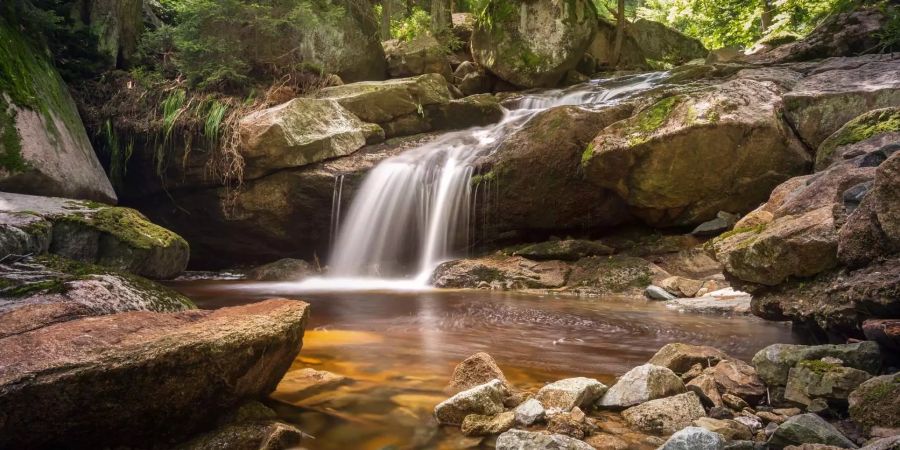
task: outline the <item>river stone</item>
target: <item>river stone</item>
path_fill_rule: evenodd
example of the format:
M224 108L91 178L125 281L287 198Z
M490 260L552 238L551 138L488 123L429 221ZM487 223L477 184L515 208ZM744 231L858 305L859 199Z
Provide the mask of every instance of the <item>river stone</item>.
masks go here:
M720 390L739 397L743 399L754 406L766 393L766 387L758 376L754 367L742 361L734 359L722 361L712 368L711 372Z
M658 450L723 450L726 442L722 435L702 427L693 426L689 426L678 431L671 436Z
M675 276L664 279L660 284L661 287L674 296L682 298L689 297L694 297L700 289L703 284L703 281L678 276Z
M900 68L900 60L886 60L866 64L852 69L832 70L816 73L801 80L792 91L784 95L785 116L802 139L812 148L817 148L829 136L850 120L870 110L900 105L900 82L895 75Z
M575 407L579 407L588 408L608 390L607 386L594 379L582 377L577 377L557 381L544 386L538 392L534 398L539 401L544 408L549 409L556 408L564 411L568 411Z
M673 433L692 424L694 420L704 417L706 413L697 395L692 392L688 392L670 397L648 401L644 403L627 409L622 412L623 417L629 425L644 432L656 434L666 434Z
M502 371L491 356L484 352L478 352L467 358L460 363L455 367L449 383L446 390L455 393L475 387L489 382L495 379L499 379L508 390L510 387Z
M353 383L352 379L345 376L326 371L318 370L308 367L297 370L293 370L286 373L279 383L278 388L274 394L273 392L273 397L286 402L293 402L313 396L326 391L333 391L341 386Z
M462 433L467 436L488 436L502 433L512 428L516 423L514 411L507 411L493 416L487 416L476 414L467 415L463 420L461 427Z
M555 86L569 70L574 69L590 42L597 27L597 16L593 5L585 0L564 1L560 0L542 0L525 3L506 3L502 0L490 0L483 8L489 18L476 21L472 37L471 48L474 61L510 83L526 88Z
M775 448L782 448L789 445L814 444L822 444L831 445L842 448L858 448L855 444L842 434L833 426L815 414L802 414L790 418L780 424L768 441L769 445Z
M786 385L790 369L802 360L820 359L824 357L834 357L843 361L843 365L871 373L878 373L881 366L881 354L878 346L875 342L864 341L859 343L836 345L822 345L810 346L787 344L774 344L764 348L755 354L752 359L752 363L762 381L769 386L782 386Z
M773 188L790 177L804 173L810 161L808 153L779 116L781 109L781 89L773 83L742 79L735 79L717 85L684 93L672 93L641 110L636 115L605 128L584 152L582 161L585 177L596 186L613 190L632 208L632 212L650 226L679 226L696 225L714 218L719 211L748 212L765 200Z
M503 399L507 396L507 391L502 381L496 379L489 382L461 392L438 404L434 409L434 414L440 424L460 425L468 414L476 414L490 416L498 414L504 411Z
M262 398L272 392L299 352L308 314L307 303L278 299L230 308L162 313L139 311L73 320L3 338L0 367L0 407L6 417L0 425L0 448L114 447L141 442L148 443L182 439L206 425L216 413L250 399Z
M582 258L572 265L566 283L569 289L583 291L595 294L621 294L638 295L652 283L657 282L669 276L669 274L651 262L643 258L629 256L615 255L608 257L592 257Z
M290 258L284 258L274 262L255 267L246 272L246 278L251 280L264 281L299 281L308 277L320 273L313 265L303 260Z
M432 273L430 282L433 286L443 288L477 288L483 285L497 285L503 289L546 288L557 288L563 286L570 269L566 263L557 260L547 261L534 261L519 257L507 257L495 255L481 258L456 260L442 263Z
M567 436L556 434L550 434L514 429L502 433L498 438L496 444L496 450L595 450L591 446L584 442Z
M617 381L604 395L597 404L601 406L616 408L625 408L651 400L659 398L666 397L684 392L685 387L681 379L673 372L667 368L650 364L644 364L629 371L620 377Z
M533 244L527 245L523 247L517 248L511 253L515 256L520 256L534 260L555 260L575 261L585 257L612 255L616 250L598 241L585 240L575 239L566 239Z
M303 166L319 161L346 155L354 152L366 144L366 124L334 100L300 97L274 107L249 114L240 120L238 128L245 165L245 177L256 178L276 170Z
M694 425L708 430L721 435L728 441L739 440L748 440L752 439L752 435L751 431L747 426L736 421L728 419L722 420L709 417L703 417L694 421Z
M876 376L863 383L848 396L850 418L866 430L870 430L874 427L900 428L900 410L898 406L900 402L900 374Z
M763 423L759 418L754 415L750 414L741 414L736 416L733 420L747 427L751 432L755 432L763 428Z
M785 399L804 405L809 405L813 399L820 398L829 401L846 401L850 393L865 381L871 378L870 374L864 371L824 361L828 357L817 360L802 360L794 367L790 369L784 395Z
M670 293L665 289L661 287L654 285L648 285L644 291L644 295L648 298L652 300L657 300L664 301L673 300L677 297Z
M700 364L704 367L714 366L721 361L730 358L725 353L715 348L707 346L699 346L681 343L673 343L663 346L648 362L651 364L668 368L677 374L681 374L687 372L695 364Z
M516 424L523 426L529 426L544 419L546 412L542 404L537 400L533 398L530 398L516 407L515 414Z
M39 195L86 199L115 204L117 197L94 151L76 106L67 86L43 50L34 47L29 38L22 34L15 24L4 21L0 23L0 39L3 43L5 67L3 86L0 90L0 133L5 137L0 144L0 154L4 155L0 168L0 191ZM10 76L18 92L10 91Z
M50 253L83 262L94 263L117 270L129 272L150 278L171 278L184 270L188 263L189 253L188 243L177 234L151 222L139 212L130 208L112 207L92 202L50 197L43 197L0 192L0 204L6 213L0 216L6 225L15 227L25 233L43 236L47 231L46 225L37 226L32 223L19 227L15 214L28 214L39 217L52 224L51 239L48 249Z
M686 384L686 389L696 394L705 405L712 407L721 407L724 403L718 385L715 380L714 376L710 373L704 373L696 377Z
M391 78L399 78L422 75L428 73L437 73L449 78L451 74L451 69L444 46L430 34L422 33L408 41L395 39L383 42L388 66L388 73Z

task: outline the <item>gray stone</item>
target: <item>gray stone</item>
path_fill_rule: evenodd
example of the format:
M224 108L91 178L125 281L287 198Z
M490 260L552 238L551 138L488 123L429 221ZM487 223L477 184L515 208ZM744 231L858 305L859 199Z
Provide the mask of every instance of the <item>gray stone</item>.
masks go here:
M493 380L486 383L461 392L435 406L434 413L439 423L459 426L467 415L476 414L491 416L504 412L503 400L508 394L501 380Z
M582 377L576 377L562 380L549 384L541 388L534 398L539 401L544 408L557 408L564 411L568 411L575 407L589 407L607 391L608 387L594 379Z
M683 381L673 372L667 368L650 364L644 364L631 370L619 378L616 382L599 401L600 406L616 408L625 408L656 399L682 393L685 389Z
M515 415L516 423L523 426L528 426L544 419L546 411L539 401L533 398L531 398L519 405L515 410Z
M775 448L782 448L789 445L814 444L824 444L844 448L858 448L855 444L842 434L833 426L820 417L814 414L802 414L790 418L779 425L768 441L769 445Z
M644 293L647 298L654 300L664 300L662 301L673 300L677 298L668 292L664 289L660 287L654 285L650 285L645 289Z
M658 450L720 450L724 448L725 444L725 438L721 435L701 427L689 426L673 434Z
M900 448L900 435L889 437L876 440L865 445L861 450L895 450Z
M786 386L790 369L802 360L817 359L827 356L835 357L844 361L844 366L859 369L871 373L878 373L881 366L881 355L877 343L868 341L858 343L837 345L824 345L810 346L786 344L773 344L757 352L751 360L761 380L767 385Z
M729 358L727 354L715 348L707 346L699 346L681 343L671 343L662 347L648 362L652 364L669 368L677 374L681 374L690 370L693 365L698 364L705 368L706 367L714 366L721 361Z
M871 377L869 373L864 371L826 362L822 360L802 360L794 367L790 369L784 395L784 399L808 406L813 399L820 398L833 401L846 401L850 393L860 385Z
M584 442L567 436L556 434L548 434L514 429L501 434L498 438L496 444L496 450L595 450L591 446Z
M622 415L628 424L635 428L648 433L661 434L673 433L692 424L694 420L704 417L706 413L697 395L691 392L674 396L650 401L624 410Z
M693 229L691 233L696 236L713 236L718 235L732 228L739 218L736 215L721 211L720 211L715 218L702 223Z

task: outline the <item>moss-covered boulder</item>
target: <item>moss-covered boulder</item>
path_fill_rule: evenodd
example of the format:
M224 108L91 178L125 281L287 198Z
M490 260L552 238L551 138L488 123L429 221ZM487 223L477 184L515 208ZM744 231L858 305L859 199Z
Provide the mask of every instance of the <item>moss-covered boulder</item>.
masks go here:
M736 79L713 86L666 96L629 118L611 125L598 134L585 151L582 160L585 177L595 185L616 192L644 222L656 226L695 225L711 219L720 211L742 213L751 210L766 198L774 187L790 177L803 173L809 165L810 157L781 118L781 89L772 83L745 79Z
M898 406L900 402L900 374L891 374L873 378L863 383L848 396L850 418L865 429L870 431L871 427L900 428L900 410Z
M875 172L874 182L861 186L867 189L860 204L849 216L840 231L838 243L838 257L845 264L851 267L860 267L900 251L900 206L897 200L900 196L900 152L896 152L880 165ZM876 160L884 156L872 153L868 156L876 156ZM888 145L897 146L893 143Z
M815 399L820 399L839 404L846 401L851 391L873 376L867 372L849 367L845 367L840 364L819 359L817 360L802 360L790 369L784 395L785 399L800 404L807 406Z
M471 44L473 60L499 77L515 85L526 87L548 87L556 85L570 69L574 69L590 43L597 26L597 15L592 2L585 0L538 0L530 2L520 2L509 0L489 0L477 18Z
M604 244L600 241L596 241L576 239L565 239L525 245L506 250L514 256L520 256L534 260L556 260L575 261L585 257L611 255L616 250Z
M299 281L310 276L318 274L319 270L311 264L303 260L287 258L286 258L256 267L246 272L246 279L262 281Z
M628 24L626 31L629 36L634 39L645 58L660 63L675 65L680 65L695 59L707 57L708 51L699 40L685 35L680 32L661 23L640 18Z
M815 149L832 134L852 119L874 109L900 106L900 79L895 75L900 69L900 60L885 58L858 66L819 71L803 79L788 93L784 96L785 116L806 144Z
M322 160L346 155L357 150L366 144L366 137L372 125L363 122L335 101L327 99L297 98L280 105L253 113L241 119L239 125L242 152L245 162L245 177L254 178L281 169L306 165Z
M92 202L6 193L0 193L0 202L5 212L0 218L4 219L3 229L17 229L16 234L27 234L40 241L49 228L50 241L46 249L51 253L76 260L100 265L152 278L171 278L184 270L189 258L190 250L187 242L177 234L153 223L140 213L130 208L112 207ZM27 215L39 217L42 221L22 222ZM42 244L34 248L44 249Z
M138 276L93 265L78 262L52 255L32 257L15 257L10 255L0 267L0 339L34 329L87 316L97 316L132 311L172 312L193 309L193 303L181 294Z
M447 50L436 38L424 33L409 41L395 40L383 42L388 66L388 73L391 78L398 78L422 75L428 73L438 73L449 79L451 71L447 56Z
M272 392L299 352L308 315L307 304L298 301L275 299L249 305L213 310L196 310L166 313L138 311L74 320L16 334L0 339L0 407L5 415L0 427L0 448L44 448L153 447L168 448L213 424L216 416L247 401L260 399Z
M75 104L64 82L42 49L18 31L18 27L0 16L0 191L87 199L115 203L116 195L99 162L87 135Z
M870 373L878 373L881 367L881 355L878 345L870 340L858 343L835 345L818 345L812 346L788 344L774 344L764 348L755 354L752 359L752 363L763 382L770 386L786 386L790 371L800 362L806 360L815 360L827 357L840 359L845 367L849 367Z
M867 165L877 165L890 155L885 147L900 141L900 106L869 111L849 121L827 138L818 148L816 155L815 170L820 171L835 164L864 155L877 152L872 161Z

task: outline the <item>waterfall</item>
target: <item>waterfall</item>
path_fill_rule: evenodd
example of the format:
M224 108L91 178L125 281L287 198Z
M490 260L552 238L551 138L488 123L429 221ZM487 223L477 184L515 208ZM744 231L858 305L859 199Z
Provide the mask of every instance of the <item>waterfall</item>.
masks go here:
M597 108L612 104L651 87L665 77L666 73L651 73L608 80L596 80L569 88L525 94L508 109L499 123L446 133L427 143L381 162L367 175L355 193L345 218L340 215L343 176L336 177L332 216L332 234L336 234L329 263L328 278L303 282L311 286L331 286L335 288L375 288L396 286L425 286L434 267L451 256L455 250L466 247L473 228L472 204L476 197L471 185L474 160L491 153L503 140L539 113L553 107L571 105ZM489 195L493 189L486 187L483 192Z

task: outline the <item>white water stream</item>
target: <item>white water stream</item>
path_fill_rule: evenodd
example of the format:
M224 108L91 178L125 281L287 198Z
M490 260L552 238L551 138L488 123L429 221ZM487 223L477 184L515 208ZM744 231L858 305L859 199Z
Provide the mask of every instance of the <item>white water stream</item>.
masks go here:
M515 102L518 106L505 112L503 119L495 124L447 133L423 145L381 162L369 173L356 191L346 217L340 217L343 175L336 178L331 230L336 231L327 277L310 279L300 282L297 288L309 290L419 290L428 288L428 282L434 267L468 244L473 198L471 182L474 160L492 152L506 138L540 112L555 107L569 105L598 108L613 104L654 86L665 77L666 73L651 73L608 80L596 80L561 90L551 90L525 95Z

